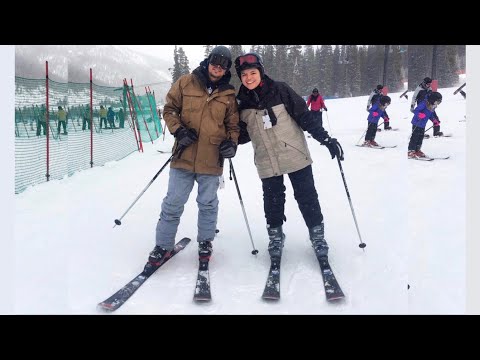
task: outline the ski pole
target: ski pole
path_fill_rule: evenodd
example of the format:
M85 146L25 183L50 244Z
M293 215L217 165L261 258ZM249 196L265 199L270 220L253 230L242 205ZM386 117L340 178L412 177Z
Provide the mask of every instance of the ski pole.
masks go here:
M346 182L346 181L343 170L340 160L337 155L337 160L343 181L347 196L350 206L354 220L359 238L360 238L360 242L359 247L363 249L367 246L366 245L362 240L358 225L354 211L351 199Z
M254 255L258 254L258 251L255 247L252 236L247 217L245 209L241 195L239 187L235 173L233 166L233 164L231 158L229 158L230 168L230 180L232 180L232 175L233 173L233 178L235 183L241 206L243 211L243 213L248 231L252 245L253 249L251 253Z
M327 117L327 121L330 133L331 135L332 133L330 125L328 116L328 111L325 111L327 114L326 113Z
M145 192L167 165L167 164L171 162L171 161L177 153L178 151L180 156L184 149L184 147L182 146L177 147L177 148L166 162L147 185L139 195L119 219L114 220L115 224L113 227L117 225L121 225L121 220L128 212L134 205Z

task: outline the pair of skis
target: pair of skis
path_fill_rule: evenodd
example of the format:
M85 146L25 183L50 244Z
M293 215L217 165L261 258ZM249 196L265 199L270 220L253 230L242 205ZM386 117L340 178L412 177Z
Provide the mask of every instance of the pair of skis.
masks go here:
M162 266L183 249L190 243L191 239L185 237L178 242L170 253L163 257L161 261L158 265L154 266L147 265L144 270L119 290L111 296L97 305L99 309L109 312L113 312L122 306L138 289L152 275ZM211 300L210 285L209 277L208 260L202 259L200 262L194 296L194 301L207 301Z
M319 262L323 280L326 297L327 301L333 302L346 298L330 266L327 256L316 257ZM271 264L262 298L266 300L280 300L280 269L281 257L271 257Z
M191 240L190 238L183 238L175 245L173 250L168 255L164 256L159 264L155 266L146 266L144 270L119 290L111 296L98 304L98 308L107 312L113 312L122 306L146 281L151 276L162 266L189 244ZM317 258L321 269L327 301L334 301L342 299L345 297L337 281L326 256ZM208 259L200 258L196 284L193 299L197 302L205 302L211 300L210 282L208 265L209 265ZM280 259L271 258L271 265L262 298L270 300L280 300Z

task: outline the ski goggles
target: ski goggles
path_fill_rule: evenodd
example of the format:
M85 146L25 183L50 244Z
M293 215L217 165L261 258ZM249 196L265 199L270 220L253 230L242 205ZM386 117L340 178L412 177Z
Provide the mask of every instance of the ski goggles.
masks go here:
M239 58L237 60L239 66L241 66L244 64L259 64L260 62L260 61L256 55L252 54L245 54L247 55L239 56Z
M213 66L218 66L222 68L223 70L227 70L228 69L230 60L229 59L225 57L220 55L215 54L213 55L212 55L209 61L209 63Z

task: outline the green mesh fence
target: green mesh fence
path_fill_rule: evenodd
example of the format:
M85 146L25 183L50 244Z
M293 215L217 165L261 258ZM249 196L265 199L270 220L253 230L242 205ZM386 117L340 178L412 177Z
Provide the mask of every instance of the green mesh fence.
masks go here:
M147 93L144 95L140 95L133 91L131 87L127 87L126 90L130 92L131 97L137 117L138 124L138 128L140 132L142 142L147 142L157 140L162 134L162 125L157 111L154 97L151 93Z
M121 159L139 149L133 130L131 117L125 94L128 89L124 87L107 87L93 84L90 92L90 83L62 83L48 80L48 117L46 112L47 100L47 88L45 79L29 79L16 77L15 110L15 193L20 193L29 186L41 183L50 179L60 179L77 171L103 165L107 162ZM153 140L157 139L161 131L160 120L156 111L155 99L150 95L138 96L140 108L136 105L135 110L140 124L143 142L150 142L149 132ZM92 112L90 108L90 97L92 101ZM91 140L90 123L93 130ZM150 108L150 102L153 110L153 116Z

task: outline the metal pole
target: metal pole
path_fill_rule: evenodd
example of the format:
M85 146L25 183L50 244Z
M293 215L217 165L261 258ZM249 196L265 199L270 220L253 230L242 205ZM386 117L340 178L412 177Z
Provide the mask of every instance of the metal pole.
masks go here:
M341 163L339 158L337 156L337 160L345 188L347 196L350 206L354 220L359 238L360 238L360 242L359 247L363 249L367 246L366 245L362 240L358 225L354 211L351 199L346 182L346 181Z
M229 158L230 170L234 180L239 198L243 213L248 231L252 245L253 249L251 253L254 255L258 254L258 250L256 249L254 244L253 239L249 225L245 209L241 195L239 187L235 173L233 166L233 164L231 158Z

